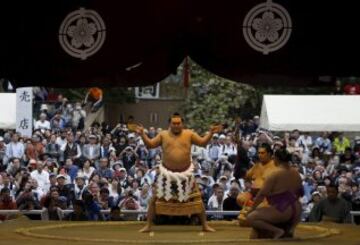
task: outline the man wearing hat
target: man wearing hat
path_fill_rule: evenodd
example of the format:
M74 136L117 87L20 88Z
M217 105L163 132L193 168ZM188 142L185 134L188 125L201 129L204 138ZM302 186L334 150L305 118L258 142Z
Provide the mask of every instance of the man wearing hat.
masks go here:
M117 179L122 187L126 186L127 182L127 172L125 168L123 167L122 167L119 169L119 173Z
M220 134L219 137L218 143L219 143L221 151L219 154L221 155L222 151L222 149L223 149L225 145L225 141L226 137L224 134Z
M74 199L74 190L72 190L71 185L66 183L68 180L69 182L69 176L67 176L63 174L58 174L56 178L57 182L57 186L59 190L59 195L66 198L67 205L71 205L70 204Z
M139 232L150 232L152 229L152 220L156 214L174 215L174 211L171 212L169 208L169 200L177 202L171 206L177 209L176 215L184 215L199 214L203 231L214 231L206 222L205 208L201 200L200 193L197 186L194 182L193 170L194 168L191 159L191 145L194 144L201 146L205 146L211 139L214 133L219 133L222 129L221 125L211 127L208 134L203 137L200 136L192 130L184 129L183 118L175 112L169 120L169 130L163 130L152 139L147 136L142 126L137 126L137 132L142 138L148 148L155 148L161 146L163 151L163 161L159 167L159 174L155 185L156 190L149 204L147 219L147 225ZM184 203L191 203L190 207L185 207ZM191 201L191 196L199 200L195 201ZM175 196L173 190L177 190Z
M207 177L208 182L209 180L209 185L211 186L215 183L214 179L211 174L210 171L210 166L203 166L201 170L202 176L203 177Z

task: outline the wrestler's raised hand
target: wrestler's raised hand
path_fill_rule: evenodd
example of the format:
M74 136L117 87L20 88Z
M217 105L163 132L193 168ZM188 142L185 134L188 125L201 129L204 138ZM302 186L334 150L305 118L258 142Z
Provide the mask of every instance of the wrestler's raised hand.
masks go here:
M221 124L219 125L212 125L210 128L210 132L214 134L215 133L220 133L222 131L223 127Z

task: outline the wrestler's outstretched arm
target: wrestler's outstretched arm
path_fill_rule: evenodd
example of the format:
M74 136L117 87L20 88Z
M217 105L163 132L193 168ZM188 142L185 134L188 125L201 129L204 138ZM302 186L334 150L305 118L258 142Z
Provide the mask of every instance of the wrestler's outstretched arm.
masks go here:
M207 144L211 139L214 133L220 133L222 130L222 125L217 125L215 126L211 126L209 131L206 135L202 137L200 136L195 132L194 131L191 137L191 140L193 144L200 146L206 146Z
M139 125L138 125L136 129L136 132L140 135L143 140L145 144L148 148L155 148L161 145L162 142L161 137L161 133L157 134L154 138L150 139L146 134L144 131L144 130L143 126Z

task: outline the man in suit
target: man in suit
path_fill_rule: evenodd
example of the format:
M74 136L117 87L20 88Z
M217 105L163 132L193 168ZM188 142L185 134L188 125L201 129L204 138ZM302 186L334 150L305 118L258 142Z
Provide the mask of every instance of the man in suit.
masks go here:
M91 160L93 162L97 161L99 159L100 155L100 147L97 143L97 137L94 135L90 135L89 138L89 144L86 144L83 149L83 156L87 159Z

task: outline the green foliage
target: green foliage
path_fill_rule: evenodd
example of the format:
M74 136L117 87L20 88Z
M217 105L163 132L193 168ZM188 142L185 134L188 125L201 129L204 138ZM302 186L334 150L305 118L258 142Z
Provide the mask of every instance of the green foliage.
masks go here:
M208 130L211 124L220 123L231 125L235 116L241 116L243 117L250 112L257 112L256 108L259 108L259 102L258 95L255 89L251 86L228 80L215 75L201 68L193 62L191 62L191 80L187 98L186 97L184 108L186 123L188 127L203 131Z

